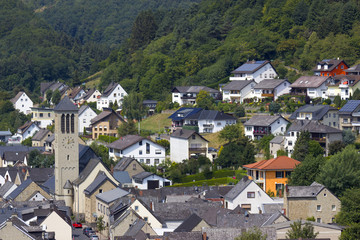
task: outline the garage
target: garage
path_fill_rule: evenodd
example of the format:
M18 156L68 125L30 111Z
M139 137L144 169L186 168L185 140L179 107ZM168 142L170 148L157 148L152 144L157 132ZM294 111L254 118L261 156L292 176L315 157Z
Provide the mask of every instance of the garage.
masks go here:
M159 188L159 180L148 180L147 183L148 186L147 189L154 189Z

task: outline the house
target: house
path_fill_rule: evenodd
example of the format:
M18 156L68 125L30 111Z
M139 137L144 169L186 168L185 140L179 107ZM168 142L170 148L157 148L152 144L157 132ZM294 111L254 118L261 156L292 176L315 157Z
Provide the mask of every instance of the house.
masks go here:
M257 83L258 83L265 79L273 79L277 77L277 75L276 70L275 70L270 62L270 61L265 60L267 61L249 61L245 63L230 73L234 74L234 76L229 79L230 81L239 80L253 80Z
M149 223L149 224L154 230L158 232L159 230L163 228L164 223L153 211L152 206L149 207L149 206L144 203L141 199L136 198L131 204L129 207L130 208L138 214L145 222Z
M331 76L344 75L347 73L344 71L350 67L343 61L345 60L335 59L325 59L317 63L317 66L313 69L315 77L316 76Z
M55 136L53 133L52 135L45 139L45 150L46 152L50 152L53 153L54 151L54 146L53 144L55 140Z
M96 102L100 99L101 95L101 94L97 89L93 88L89 89L88 89L86 93L82 97L80 100L80 104L83 104L85 102L89 103L92 102Z
M194 213L188 217L188 218L184 220L184 222L177 227L174 231L175 232L199 232L205 227L211 227L209 224L195 213Z
M339 75L332 78L327 85L328 89L326 95L326 96L332 100L337 96L339 96L343 100L349 100L351 96L353 96L356 89L360 88L360 76L358 75Z
M54 175L54 168L50 168L27 168L25 179L30 178L36 183L39 185L41 185L45 183L48 179Z
M7 131L0 131L0 142L4 142L7 143L10 138L11 138L12 134L9 130Z
M232 210L239 206L243 209L247 211L252 214L265 212L262 208L262 204L271 204L275 201L265 193L263 189L252 180L245 176L225 195L225 208Z
M15 214L3 222L0 223L0 239L4 239L29 240L33 240L42 239L42 235L44 234L44 229L43 231L40 227L32 226L31 226L27 224L20 218Z
M198 133L192 130L183 129L179 129L174 132L170 135L170 160L178 163L193 156L202 155L207 157L208 149L208 141Z
M4 183L9 181L15 183L13 184L19 185L23 182L26 171L22 172L23 168L21 167L1 167L0 170L0 184L3 185ZM3 160L2 161L3 163Z
M236 118L223 112L221 112L214 110L202 110L194 114L192 114L184 119L185 126L192 126L197 128L199 133L213 133L221 131L226 125L229 125L236 124Z
M29 178L22 183L13 191L8 195L6 199L9 201L43 201L52 199L52 198L46 191L33 181Z
M58 81L59 82L55 82L55 81L53 82L44 82L40 83L40 93L43 98L44 102L46 99L46 92L50 90L51 91L53 92L57 90L60 92L61 96L64 96L67 92L69 90L69 86L68 86L65 84Z
M165 161L166 152L164 147L150 140L150 139L135 135L127 135L113 142L108 145L109 151L109 157L113 157L115 159L119 159L125 157L130 157L134 158L141 163L144 163L152 166L157 165Z
M311 120L320 122L322 124L336 128L339 128L339 111L337 108L327 105L308 105L310 104L299 107L289 118L289 119L293 121L296 120Z
M243 103L245 99L248 99L253 98L255 84L257 83L253 80L237 80L239 81L234 81L230 82L222 87L223 101L230 102Z
M290 94L298 96L307 96L312 99L317 98L321 98L325 99L328 97L326 96L327 90L327 84L331 81L331 77L325 76L300 76L302 77L298 78L295 82L290 85L291 89Z
M75 103L79 105L82 98L86 93L83 88L82 86L76 86L78 87L74 87L74 89L72 89L72 90L68 95L69 99Z
M293 151L297 138L299 137L301 132L306 131L310 133L310 138L316 141L323 147L325 151L325 155L327 156L329 152L329 146L332 142L337 141L342 141L342 131L336 128L331 127L320 123L316 121L306 120L295 120L288 129L285 138L285 142L284 147L287 152L291 155Z
M25 92L21 91L13 98L9 100L14 104L14 108L25 114L30 114L31 112L31 108L33 107L33 103L32 101Z
M38 132L36 132L34 136L33 136L31 140L32 140L32 146L34 147L38 147L42 146L45 147L46 143L45 144L46 139L52 135L54 134L50 131L51 130L41 128Z
M143 102L143 106L148 110L148 114L151 115L154 113L157 105L157 101L155 100L144 100Z
M120 84L113 82L109 84L100 97L97 101L97 109L99 110L103 110L103 108L109 108L110 106L110 104L115 104L115 101L119 107L121 107L124 96L128 95L127 94L127 92L122 88Z
M53 125L54 121L54 112L52 108L48 108L42 107L41 108L31 107L32 115L31 121L37 123L39 127L44 128L45 128L48 126Z
M345 70L344 70L347 76L348 75L360 75L360 64L356 64L358 65L355 65Z
M110 108L103 108L103 112L102 112L90 121L92 130L92 137L93 139L97 139L100 135L111 136L117 137L118 133L117 129L119 125L123 123L124 119L117 113L112 109Z
M8 142L11 143L20 143L26 139L33 136L36 132L40 130L40 127L35 123L31 121L29 121L24 124L25 125L20 126L15 134L10 138Z
M306 219L311 217L315 218L316 222L321 223L333 223L336 215L340 212L341 204L340 200L323 185L315 182L314 182L309 186L287 186L284 195L284 205L286 216L291 220Z
M276 159L277 155L277 152L280 150L285 150L284 145L285 138L286 137L278 135L280 136L276 136L271 140L270 141L270 145L269 150L270 148L270 154L274 156Z
M263 136L271 134L276 135L280 135L285 133L287 125L289 122L284 118L280 115L275 115L271 116L267 115L254 115L253 117L244 123L245 131L245 136L252 140L259 139L261 139Z
M254 87L254 98L260 99L271 98L274 100L277 100L279 96L290 93L290 87L291 83L286 79L264 79L256 85Z
M360 133L360 100L349 100L339 111L339 129L342 130L351 130Z
M17 188L17 184L16 186L13 182L8 181L6 182L5 183L1 185L0 190L0 201L4 201L9 194Z
M127 172L130 178L131 178L135 175L144 171L145 171L139 162L134 158L130 157L123 157L125 158L121 158L116 165L113 170L114 170L114 178L116 172Z
M79 133L82 134L84 133L84 128L85 130L89 128L91 124L91 120L97 116L97 115L94 110L93 110L87 105L82 105L79 110L79 118L78 122L79 126Z
M153 189L160 188L172 185L172 184L170 180L159 176L153 173L144 171L133 176L132 179L132 183L133 187L140 189Z
M51 209L48 210L46 218L41 222L40 226L45 230L48 232L54 232L55 234L56 240L65 240L72 239L73 235L72 233L72 229L71 220L69 216L67 216L65 212L59 210L56 206L52 205L51 204Z
M180 106L183 105L188 104L192 105L196 104L196 98L200 91L206 91L212 97L216 100L220 100L221 99L221 95L220 91L204 86L177 86L172 89L172 102L174 103L178 102Z
M294 169L300 162L296 160L286 156L281 156L268 160L264 160L251 164L243 165L243 168L247 170L247 174L249 178L259 185L266 193L270 192L277 196L279 196L280 191L283 191L285 183L287 183L288 177Z
M185 123L185 118L190 117L190 116L199 112L203 110L202 108L192 108L182 107L180 108L168 117L168 118L172 120L172 128L171 130L173 131L182 127Z
M26 151L17 152L13 151L4 151L4 152L1 158L2 158L2 167L15 166L15 167L20 166L27 166L28 152Z

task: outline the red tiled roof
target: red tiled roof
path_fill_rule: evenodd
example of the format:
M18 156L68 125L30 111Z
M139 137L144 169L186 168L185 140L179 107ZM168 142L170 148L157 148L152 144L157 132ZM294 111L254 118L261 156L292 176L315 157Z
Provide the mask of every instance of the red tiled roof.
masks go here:
M301 162L286 156L279 156L279 157L268 160L262 160L262 161L251 164L243 165L243 168L253 169L266 170L289 170L293 169Z

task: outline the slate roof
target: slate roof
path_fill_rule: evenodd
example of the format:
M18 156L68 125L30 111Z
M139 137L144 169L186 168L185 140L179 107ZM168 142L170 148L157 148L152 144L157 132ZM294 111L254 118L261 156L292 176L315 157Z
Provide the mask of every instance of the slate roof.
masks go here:
M273 89L285 82L285 81L289 83L287 79L264 79L256 85L255 85L254 89Z
M126 171L114 171L113 176L117 181L121 184L131 183L132 181L130 177L128 172Z
M275 136L271 141L270 139L270 143L281 144L284 140L284 136Z
M287 131L288 133L292 131L307 131L311 133L322 133L326 134L337 133L342 133L342 131L336 128L335 128L325 125L322 124L317 121L307 120L295 120L288 129Z
M50 177L54 176L54 168L28 168L29 176L34 182L38 184L42 184L46 182Z
M360 104L360 100L348 100L346 104L339 110L339 115L344 114L342 115L349 114L353 113Z
M211 186L209 190L206 191L205 196L204 194L205 199L217 199L224 198L225 195L235 187L231 185L228 186Z
M26 157L28 153L29 152L19 152L7 151L5 152L4 152L3 156L3 160L8 161L18 162L17 161L23 162Z
M247 178L249 177L245 176L225 195L225 198L231 200L235 199L242 191L246 189L248 185L253 181Z
M193 213L178 226L174 231L175 232L190 232L203 220L195 213Z
M94 193L94 191L100 187L105 181L109 181L115 186L117 185L110 179L107 176L104 172L100 171L97 176L94 180L84 191L84 192L86 195L90 195Z
M342 61L347 67L347 65L343 60L331 59L325 59L321 61L320 61L313 70L314 72L318 72L322 71L326 72L330 72L336 68L336 66L338 66ZM321 69L317 69L317 67L320 63L321 67ZM328 69L324 69L324 65L328 65Z
M200 137L204 140L208 142L210 141L207 140L202 136L195 131L194 130L182 129L178 129L174 131L171 135L171 137L186 139L188 139L194 134L198 135Z
M82 86L78 86L76 87L70 92L68 96L69 96L70 99L74 99L78 94L81 90L83 90Z
M276 219L280 216L279 213L269 214L264 213L262 214L250 214L247 212L244 214L218 214L217 217L217 228L241 228L246 227L244 228L253 227L261 227L267 225L273 224Z
M54 111L71 111L78 112L78 108L74 104L69 98L70 97L66 96L58 103L54 109Z
M0 146L0 156L2 156L3 158L4 152L29 152L36 149L40 151L40 152L44 152L45 150L45 148L43 147L32 147L20 145L15 145L11 146Z
M127 157L123 157L123 158L119 160L119 161L114 168L114 172L117 171L125 171L128 166L134 161L138 162L137 161L135 158Z
M172 92L189 93L199 93L201 91L205 91L211 93L220 93L220 91L215 89L210 88L205 86L177 86L172 89Z
M91 159L98 159L100 160L98 156L95 153L90 147L90 146L83 145L79 144L79 173L81 173L85 168Z
M16 185L12 182L8 181L4 183L0 188L0 197L3 197L10 189L13 185Z
M51 131L50 130L41 128L40 130L36 132L32 138L32 141L40 141L44 139L46 137L47 137L48 134L52 135Z
M316 88L322 85L325 81L329 79L329 77L327 76L302 76L296 80L296 81L289 86L292 88Z
M274 202L276 203L270 203L262 204L263 210L264 208L264 213L273 213L281 211L284 209L284 205L283 202L277 203L279 202Z
M279 157L267 160L263 160L255 163L244 165L243 164L243 168L248 169L271 170L293 170L296 166L296 165L300 164L300 161L298 161L289 157L285 156L279 156Z
M110 203L129 194L130 193L118 187L109 191L103 192L96 195L96 199L97 198L106 203Z
M352 66L349 68L345 70L345 72L350 73L355 72L356 73L360 72L360 64L359 64Z
M44 183L41 185L45 188L43 188L46 192L50 194L54 194L55 192L55 177L54 175L52 176Z
M0 131L0 136L12 136L12 133L9 131Z
M314 226L325 228L328 228L338 230L340 231L343 230L343 227L333 224L327 224L315 222L309 221L301 220L302 224L304 224L307 222L313 225ZM288 221L279 223L275 223L268 227L272 227L278 230L286 228L290 228L291 225L295 222L300 220L291 220L293 221Z
M27 129L33 125L34 123L35 125L35 123L31 121L27 121L24 125L21 126L17 129L21 131L21 135L22 134L27 131Z
M123 150L143 140L144 138L140 136L136 135L127 135L113 142L108 145L108 148L118 149L119 150Z
M18 92L18 94L13 98L9 100L14 104L15 104L22 95L22 94L25 92L22 91Z
M201 120L211 120L215 121L228 120L236 120L236 118L230 115L223 112L218 111L214 110L203 110L189 116L184 119Z
M295 111L289 118L289 119L293 120L297 119L298 116L299 118L299 113L312 113L312 120L320 120L331 110L336 110L338 109L329 105L312 105L308 104L303 106L302 106L296 110Z
M255 81L251 80L236 80L229 82L229 83L224 86L223 86L222 90L241 90L251 83L255 83Z
M59 82L42 82L40 85L41 95L42 93L42 95L46 93L46 91L50 89L50 90L55 91L55 90L61 88L59 87L64 86L64 88L60 91L63 92L67 89L68 89L68 86L66 84Z
M316 198L319 193L326 187L318 183L314 182L309 186L287 186L287 190L286 194L288 198Z
M27 179L23 182L12 192L7 196L7 200L13 200L27 188L33 181L29 178Z
M84 100L86 100L90 98L96 90L95 88L90 88L92 89L89 89L83 97Z
M119 83L111 82L104 91L103 90L102 96L106 97L110 95L114 90L117 86L118 84Z
M85 168L80 173L78 178L74 180L72 184L74 185L78 185L82 183L88 176L98 164L102 164L100 160L101 159L93 158L87 163L87 164Z
M91 124L94 124L100 121L104 120L104 119L112 114L114 114L117 118L123 122L124 122L124 119L117 113L112 109L110 108L103 108L103 111L95 117L94 118L90 120Z
M50 143L52 143L55 139L55 134L52 134L52 135L48 137L45 141L45 142Z
M253 117L244 123L244 126L269 126L273 123L281 118L283 118L286 122L287 120L280 115L272 115L274 116L268 115L254 115Z
M171 120L174 121L180 121L186 118L191 116L192 115L197 113L198 112L204 110L201 108L192 108L182 107L176 111L167 118L173 119Z
M6 220L5 221L5 222L0 223L0 228L2 228L2 225L6 224L6 221L10 221L12 224L14 226L26 236L31 239L35 240L38 239L37 237L31 234L31 228L21 219L17 216L12 216Z
M201 237L203 237L201 232L164 232L164 238L162 239L181 240L200 240L204 239Z
M266 61L268 60L264 61L249 61L245 63L239 67L237 68L233 71L230 73L253 73L255 72L264 66L268 63L270 63L270 61Z
M78 113L79 115L79 116L88 108L90 107L87 105L81 105L81 106Z
M135 237L141 230L146 223L144 220L140 219L136 219L131 226L124 234L124 236L130 236ZM145 240L146 238L146 234L144 239Z
M142 172L141 172L137 174L133 175L133 179L136 181L141 181L141 182L146 178L150 176L155 175L154 173L144 171Z

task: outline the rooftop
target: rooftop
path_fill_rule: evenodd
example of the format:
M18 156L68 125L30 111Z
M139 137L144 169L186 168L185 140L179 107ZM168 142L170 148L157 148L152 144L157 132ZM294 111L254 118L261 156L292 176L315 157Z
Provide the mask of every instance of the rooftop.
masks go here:
M225 198L228 199L232 200L236 198L242 191L246 189L246 187L253 181L247 178L249 177L245 176L225 195Z
M69 98L68 96L65 96L56 106L54 109L54 111L71 111L78 112L78 109L74 104Z
M270 63L270 61L266 61L268 60L264 61L249 61L245 63L233 71L231 72L234 73L253 73L255 72L264 66L268 63Z
M222 89L225 90L241 90L247 86L251 83L254 83L255 86L255 81L251 80L235 80L230 82L224 86L223 87Z
M286 121L288 120L284 119L281 115L272 115L274 116L268 115L254 115L253 117L244 123L244 126L269 126L273 123L281 118L282 118Z
M290 87L295 88L315 88L319 87L330 78L326 76L302 76L295 81L295 82L290 85Z
M96 197L97 198L106 203L110 203L116 200L129 194L130 193L118 187L113 189L112 190L97 194Z
M279 156L279 157L268 160L263 160L255 163L244 165L243 164L243 168L250 169L269 170L293 170L296 166L296 165L300 164L300 161L298 161L289 157L285 156Z
M211 93L220 93L220 91L215 89L210 88L205 86L178 86L173 88L172 92L189 93L199 93L201 91L205 91Z
M142 136L134 135L127 135L113 142L108 145L108 148L118 149L119 150L123 150L143 140L144 139Z
M299 113L312 113L312 120L320 120L331 110L336 110L337 112L337 108L327 105L312 105L309 104L302 106L295 111L289 118L289 119L294 120L298 118L299 117Z
M313 70L314 72L323 71L329 72L335 69L343 60L337 59L325 59L321 61L320 61ZM321 68L319 69L318 70L318 65L321 65ZM326 70L324 67L326 65L328 66ZM348 65L344 62L346 66Z
M180 138L184 139L188 139L193 135L195 134L202 138L204 140L208 142L208 140L207 140L195 131L194 130L182 129L178 129L176 130L172 133L170 137Z
M256 85L255 85L254 89L273 89L285 82L289 83L287 79L264 79Z

